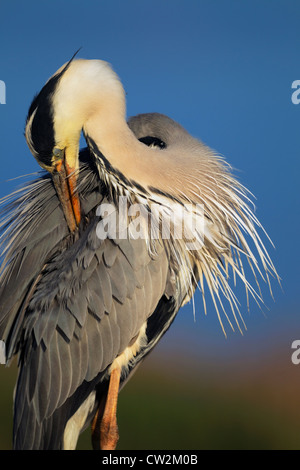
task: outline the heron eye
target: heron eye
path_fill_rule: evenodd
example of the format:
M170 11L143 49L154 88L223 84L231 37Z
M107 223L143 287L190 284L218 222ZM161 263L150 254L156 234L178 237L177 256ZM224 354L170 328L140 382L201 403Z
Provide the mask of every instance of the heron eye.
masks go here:
M139 139L140 141L146 145L151 148L157 148L162 149L166 148L166 143L162 141L162 140L156 137L151 136L147 136Z

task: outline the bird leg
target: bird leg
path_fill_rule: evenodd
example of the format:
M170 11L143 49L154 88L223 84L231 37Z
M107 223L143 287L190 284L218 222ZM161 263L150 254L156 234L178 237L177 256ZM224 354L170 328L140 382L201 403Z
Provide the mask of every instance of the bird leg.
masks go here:
M118 368L112 370L110 377L108 390L102 401L100 403L92 424L92 442L94 450L115 450L119 438L116 414L120 380L121 370Z

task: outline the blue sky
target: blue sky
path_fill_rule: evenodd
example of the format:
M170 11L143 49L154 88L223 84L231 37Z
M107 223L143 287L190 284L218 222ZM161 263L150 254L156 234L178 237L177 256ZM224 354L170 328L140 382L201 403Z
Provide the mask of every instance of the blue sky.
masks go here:
M200 296L196 296L197 319L195 324L190 305L179 315L162 347L166 348L179 341L187 353L208 350L238 355L255 347L262 350L282 342L289 356L291 340L300 338L299 294L299 169L300 142L299 138L300 106L292 103L292 82L300 79L300 3L296 0L158 0L137 0L33 1L1 0L0 60L0 79L6 83L6 104L0 104L0 157L1 161L0 198L21 182L7 180L38 170L38 166L28 149L23 135L25 118L32 98L48 78L80 48L79 57L109 60L120 77L126 90L128 115L154 111L166 114L178 121L192 134L226 157L233 166L239 179L256 197L257 214L276 246L276 251L269 245L270 253L282 280L283 292L274 281L274 303L264 288L266 318L252 302L251 314L245 313L248 330L247 335L232 334L225 340L212 310L204 317ZM238 295L243 297L243 293L237 289Z

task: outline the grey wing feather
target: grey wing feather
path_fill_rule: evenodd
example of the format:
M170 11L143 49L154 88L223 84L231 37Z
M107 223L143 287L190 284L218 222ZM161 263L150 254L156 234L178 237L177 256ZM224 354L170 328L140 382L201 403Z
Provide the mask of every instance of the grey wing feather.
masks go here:
M11 206L13 217L3 240L4 245L13 233L14 242L6 250L1 277L0 300L0 335L7 343L10 357L20 350L21 369L16 390L14 425L15 448L42 448L61 446L62 434L55 438L53 426L61 426L61 431L80 402L65 406L85 383L104 380L108 368L116 357L121 354L137 334L164 294L168 276L168 265L164 247L160 246L157 256L160 268L156 268L155 259L150 258L145 243L140 240L99 240L96 235L97 219L95 215L96 208L103 198L102 191L89 168L83 168L81 172L81 196L84 214L92 214L87 226L82 228L79 239L67 239L68 230L49 176L28 186ZM31 226L21 224L25 220L26 206L25 201L30 201L29 215Z
M12 214L13 220L11 225L1 237L1 243L0 248L6 246L6 250L2 254L2 265L0 281L0 338L8 342L9 333L11 334L13 325L29 290L31 285L43 268L45 258L50 254L60 240L66 236L67 232L62 212L59 207L54 188L46 177L24 189L25 193L30 193L30 197L37 199L39 194L43 194L45 204L50 210L39 216L38 231L35 226L35 215L37 208L32 208L32 214L23 210L21 202L23 201L22 194L9 206L5 208L4 217L9 210ZM7 351L10 356L17 351L8 347ZM29 229L27 218L31 225ZM13 344L16 339L12 339ZM52 208L54 213L50 212Z
M45 312L36 305L33 298L34 309L30 311L31 305L29 305L28 317L38 311L35 325L30 324L30 331L26 331L26 323L24 327L26 340L31 342L30 352L24 360L22 371L18 386L22 389L22 394L17 393L16 410L16 420L21 424L24 420L17 417L20 410L31 408L37 419L36 428L51 417L55 410L63 405L75 392L78 385L85 381L92 381L100 372L104 373L116 357L121 354L138 332L147 318L151 314L146 287L138 288L137 284L131 300L126 294L122 303L119 295L113 296L113 287L111 287L112 297L111 307L99 321L87 307L87 302L78 302L82 295L82 289L73 293L73 302L71 307L60 298L60 312L57 318L57 324L52 334L51 347L44 348L43 337L37 345L37 336L35 332L40 322L46 321L48 326L47 316L52 314L52 310L48 308ZM104 261L94 269L94 275L99 279L97 270L101 267L101 272L107 271L107 282L113 285L113 280L121 269L128 269L128 262L120 250L115 262L110 268L104 266ZM62 318L66 324L70 318L81 332L80 342L75 328L66 334L60 323ZM163 282L155 292L147 292L155 298L152 302L157 304L163 293ZM39 384L46 383L45 390L34 387L31 391L30 386L34 377L39 377ZM22 428L15 429L17 440L19 435L24 435ZM18 399L26 401L26 406L20 406ZM28 370L32 376L28 383ZM161 273L158 271L158 278L161 282ZM47 282L47 276L43 276L43 282ZM98 308L103 310L104 306L100 303ZM124 276L125 289L127 294L126 280ZM148 264L143 268L149 272ZM51 368L43 366L51 363ZM76 274L80 277L80 269ZM98 296L98 302L103 300ZM25 383L21 380L24 375ZM153 284L149 283L150 290ZM105 243L111 243L108 239Z

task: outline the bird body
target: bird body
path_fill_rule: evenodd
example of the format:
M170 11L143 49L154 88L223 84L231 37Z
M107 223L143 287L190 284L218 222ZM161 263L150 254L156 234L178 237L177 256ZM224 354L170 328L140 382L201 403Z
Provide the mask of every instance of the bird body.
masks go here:
M15 200L14 221L19 229L14 241L11 261L2 277L1 300L11 314L9 300L13 306L13 324L6 324L8 331L0 332L6 342L8 359L19 350L21 369L16 392L15 421L15 447L20 448L51 448L62 447L64 430L59 428L58 420L65 416L64 426L74 411L80 402L95 394L98 382L104 387L115 363L122 368L122 382L158 340L168 326L176 311L175 287L165 250L161 246L154 257L150 257L144 240L116 239L100 240L96 234L97 224L102 223L95 215L96 209L103 200L101 188L90 167L80 171L79 192L83 204L82 209L88 220L86 228L78 233L77 240L68 240L68 228L49 175L25 187L26 202L23 195ZM49 443L44 435L46 427L53 429ZM158 314L163 322L157 329L156 323ZM76 402L76 395L80 395L80 401Z
M240 255L245 255L253 271L262 275L259 259L267 278L276 271L255 229L261 225L250 209L246 191L232 175L228 164L169 117L155 113L139 115L126 122L125 94L120 81L109 65L102 61L71 60L57 71L34 99L28 113L25 133L29 149L47 173L11 196L11 203L3 209L2 262L0 293L0 339L5 340L8 360L19 354L19 373L14 406L14 448L19 449L38 449L75 448L79 433L92 421L95 428L99 415L104 423L114 375L116 379L115 393L124 385L134 369L153 348L168 329L181 306L191 299L198 283L205 303L205 282L212 297L223 329L223 322L217 306L218 301L229 323L233 326L222 305L221 294L228 302L239 330L243 321L229 282L229 269L242 280L248 292L259 302L260 298L246 278ZM79 137L82 129L89 147L79 153ZM258 255L258 260L245 238L250 238Z

